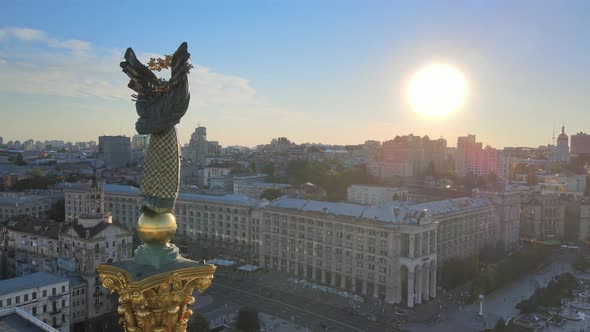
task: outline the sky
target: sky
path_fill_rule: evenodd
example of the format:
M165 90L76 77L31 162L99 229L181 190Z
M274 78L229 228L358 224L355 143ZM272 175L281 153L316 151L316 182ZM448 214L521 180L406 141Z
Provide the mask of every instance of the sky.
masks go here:
M194 68L189 77L191 105L178 127L181 143L186 143L197 125L207 126L209 140L218 140L223 146L234 145L251 146L269 142L274 137L284 136L298 143L359 144L370 139L383 141L405 133L445 138L454 147L458 135L476 134L479 141L499 148L507 146L537 146L551 143L552 132L564 125L568 134L590 130L590 1L270 1L138 1L49 1L7 0L0 2L0 135L6 140L24 139L81 141L96 140L99 135L134 135L135 111L127 81L119 66L126 48L131 46L142 60L172 53L182 41L188 42ZM469 95L462 109L444 118L428 118L411 110L405 94L409 78L419 69L433 62L449 63L461 71L469 84Z

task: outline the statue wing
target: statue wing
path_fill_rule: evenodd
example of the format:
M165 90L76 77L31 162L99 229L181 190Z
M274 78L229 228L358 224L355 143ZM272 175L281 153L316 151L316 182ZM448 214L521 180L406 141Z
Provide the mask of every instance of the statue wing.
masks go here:
M156 75L138 60L134 52L131 48L127 48L124 58L126 61L119 63L123 71L130 79L128 87L137 92L138 96L148 96L154 94L154 89L160 86L160 82Z

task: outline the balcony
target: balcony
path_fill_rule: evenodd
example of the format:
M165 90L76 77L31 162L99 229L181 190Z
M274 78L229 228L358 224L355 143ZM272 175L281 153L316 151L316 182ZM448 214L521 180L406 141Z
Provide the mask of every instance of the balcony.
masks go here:
M60 298L61 296L61 294L57 294L53 295L50 295L48 298L51 300L55 300Z
M62 308L51 308L50 312L48 312L52 315L55 315L63 313L62 312Z

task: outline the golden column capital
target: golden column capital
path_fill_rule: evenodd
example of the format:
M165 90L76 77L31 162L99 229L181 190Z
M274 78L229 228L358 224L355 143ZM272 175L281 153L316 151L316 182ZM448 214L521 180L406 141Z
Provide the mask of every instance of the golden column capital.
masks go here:
M130 272L125 269L111 265L98 265L97 271L104 287L108 289L110 293L119 293L119 300L118 313L122 316L119 321L123 326L126 332L186 332L188 321L193 311L187 307L194 303L196 299L192 296L194 289L200 294L210 286L216 267L208 264L200 264L195 262L197 265L166 271L158 274L150 275L149 271L144 271L146 276L138 280L133 280L133 275L145 275L138 271Z

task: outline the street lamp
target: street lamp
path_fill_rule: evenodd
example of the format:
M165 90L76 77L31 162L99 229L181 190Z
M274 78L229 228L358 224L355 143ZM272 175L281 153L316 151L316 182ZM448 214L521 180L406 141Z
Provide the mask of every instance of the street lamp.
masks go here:
M478 314L480 317L484 317L483 309L484 295L482 294L480 294L478 298L479 298L480 309Z

